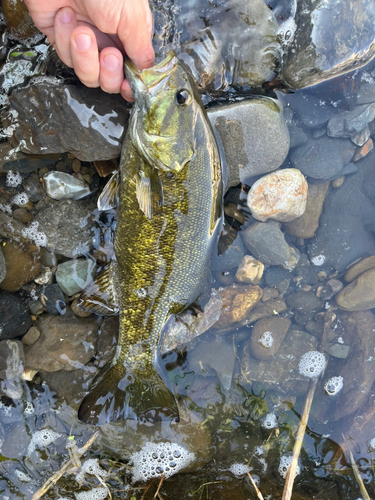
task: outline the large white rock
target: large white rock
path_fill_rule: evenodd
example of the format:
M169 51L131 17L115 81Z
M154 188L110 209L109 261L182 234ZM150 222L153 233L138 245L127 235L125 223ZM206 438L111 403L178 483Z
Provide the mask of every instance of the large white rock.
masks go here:
M43 178L47 195L56 200L68 200L66 199L78 200L90 194L90 188L84 181L77 179L71 175L63 172L52 171L45 174Z

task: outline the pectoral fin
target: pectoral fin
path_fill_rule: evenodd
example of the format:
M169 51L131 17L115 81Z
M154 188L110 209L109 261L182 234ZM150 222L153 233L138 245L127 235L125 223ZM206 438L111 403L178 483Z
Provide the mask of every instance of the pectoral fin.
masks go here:
M113 315L118 314L119 308L114 283L114 276L113 263L112 263L103 270L88 286L81 294L78 304L82 310L99 315Z
M163 203L163 188L157 170L151 167L141 171L137 174L136 185L136 194L139 205L139 207L146 216L147 218L151 220L155 214L159 213Z
M105 186L101 194L98 199L97 206L100 211L109 210L118 206L119 200L120 176L119 171L116 171L111 177L107 184Z

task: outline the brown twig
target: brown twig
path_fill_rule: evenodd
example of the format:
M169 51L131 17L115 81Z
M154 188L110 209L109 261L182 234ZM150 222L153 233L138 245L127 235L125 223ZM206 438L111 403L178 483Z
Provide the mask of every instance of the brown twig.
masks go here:
M160 481L156 492L153 498L153 499L157 499L156 498L159 494L160 489L163 482L165 478L165 472L162 476Z
M253 479L249 472L247 474L256 492L259 499L260 500L264 500L264 498L261 493Z
M370 497L366 489L364 484L358 467L355 461L347 440L346 439L344 435L345 434L342 434L345 444L349 454L352 467L353 471L359 487L363 500L370 500Z

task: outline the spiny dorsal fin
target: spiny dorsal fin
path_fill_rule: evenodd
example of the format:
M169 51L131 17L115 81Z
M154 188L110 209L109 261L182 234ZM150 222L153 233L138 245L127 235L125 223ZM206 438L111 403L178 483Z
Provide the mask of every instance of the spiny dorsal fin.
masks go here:
M97 206L100 211L109 210L118 206L119 199L120 177L119 171L115 171L108 182L105 186L101 194L98 199Z
M154 214L159 213L163 203L163 188L157 170L154 168L150 167L139 172L136 179L136 193L139 207L148 219L152 219Z
M118 314L119 308L113 278L114 273L113 270L113 263L112 263L104 269L88 286L82 293L78 305L82 310L99 315L113 315Z

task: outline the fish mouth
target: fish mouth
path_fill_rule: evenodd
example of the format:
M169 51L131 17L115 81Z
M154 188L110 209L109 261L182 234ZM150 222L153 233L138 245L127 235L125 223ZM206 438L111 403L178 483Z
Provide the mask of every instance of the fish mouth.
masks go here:
M165 59L156 65L148 69L138 70L134 64L129 60L125 60L125 73L133 92L138 91L150 91L150 88L154 87L169 75L172 73L178 63L176 54L173 50L168 53Z

